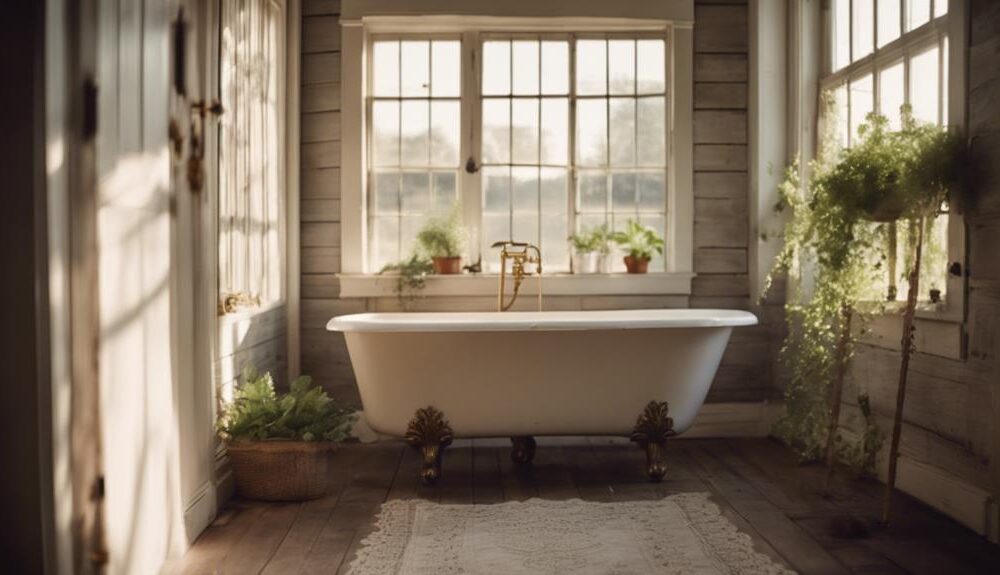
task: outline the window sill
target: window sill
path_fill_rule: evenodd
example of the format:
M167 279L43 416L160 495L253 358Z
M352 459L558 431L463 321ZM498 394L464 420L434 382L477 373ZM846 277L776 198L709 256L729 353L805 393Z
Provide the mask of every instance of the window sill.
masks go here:
M543 296L626 295L690 295L693 273L681 272L660 272L644 274L560 274L542 275ZM420 295L432 297L467 296L497 296L498 276L494 274L463 274L450 276L429 276ZM339 274L341 298L395 297L395 275ZM523 294L535 295L537 279L530 276L523 285Z
M935 304L928 301L917 302L915 313L915 319L960 324L964 321L960 311L954 309L945 302ZM862 312L881 317L901 317L905 310L906 301L894 301L890 302L864 302L860 307Z
M965 350L963 318L944 304L923 303L919 303L915 315L914 345L917 352L958 361L964 360ZM892 351L901 351L902 317L905 306L905 302L890 302L883 304L869 302L862 310L873 315L867 325L868 331L860 338L862 343L875 347Z

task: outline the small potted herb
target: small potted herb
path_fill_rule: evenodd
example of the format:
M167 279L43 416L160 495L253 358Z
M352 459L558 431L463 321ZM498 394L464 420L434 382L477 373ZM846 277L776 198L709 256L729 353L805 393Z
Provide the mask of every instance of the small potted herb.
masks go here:
M463 232L459 217L459 209L454 209L448 218L436 218L429 220L417 234L417 253L431 259L435 274L449 275L461 273L461 253L464 243Z
M251 499L278 501L294 501L322 497L327 489L327 455L335 443L347 439L355 418L352 410L338 405L307 377L300 377L292 382L288 393L276 394L270 373L259 374L252 366L244 371L243 382L237 386L234 400L226 406L218 425L220 436L225 440L234 476L236 490L241 496Z
M647 273L649 262L655 254L663 254L664 240L653 228L645 226L631 219L627 222L625 230L613 233L612 238L626 253L624 260L628 273L635 274Z
M610 251L609 244L609 233L606 225L601 225L590 230L571 235L568 239L573 249L572 267L573 273L584 274L594 274L604 271L606 257Z

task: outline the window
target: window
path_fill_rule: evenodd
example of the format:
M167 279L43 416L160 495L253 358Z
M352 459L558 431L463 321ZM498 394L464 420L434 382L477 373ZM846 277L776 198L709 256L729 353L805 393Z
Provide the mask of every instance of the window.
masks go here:
M393 40L374 41L372 53L371 155L370 186L368 211L369 217L371 268L376 272L388 263L402 260L411 251L417 232L432 217L445 217L458 200L458 181L460 126L460 42L454 39L428 40Z
M283 280L284 160L284 58L283 5L272 0L226 0L221 3L220 83L221 101L225 113L220 117L218 206L219 212L219 269L218 284L220 304L232 296L243 305L261 305L280 300Z
M900 110L903 105L910 105L915 120L943 125L948 125L948 47L947 0L835 0L831 5L828 30L829 73L822 81L822 87L834 96L834 117L823 121L837 121L841 145L850 147L858 137L858 128L869 112L876 111L888 118L891 127L899 128L901 124ZM930 289L940 290L942 299L947 295L949 282L949 261L962 261L961 253L948 253L961 247L949 245L949 229L962 224L946 213L929 224L922 268L920 301L931 299ZM906 263L912 259L906 252L909 238L915 231L902 224L886 225L886 274L873 299L904 299L906 292Z
M546 272L570 271L567 236L605 224L614 231L633 218L665 235L669 230L667 42L663 33L535 33L465 32L454 35L372 35L368 64L368 155L364 205L367 209L367 273L377 272L388 263L408 257L418 231L429 218L444 216L461 205L463 221L471 236L466 255L473 261L481 257L484 272L497 272L499 255L490 245L499 240L528 241L541 247ZM653 271L667 271L666 259L660 256L650 264ZM469 78L470 62L481 62L477 77ZM619 258L614 258L614 271L625 270Z

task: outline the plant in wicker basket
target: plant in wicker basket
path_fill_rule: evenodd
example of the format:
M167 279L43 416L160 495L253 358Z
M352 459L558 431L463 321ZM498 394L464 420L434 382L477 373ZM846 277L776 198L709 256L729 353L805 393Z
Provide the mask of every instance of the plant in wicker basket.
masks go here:
M292 382L288 394L276 393L271 375L267 373L260 374L250 366L244 371L242 384L237 387L234 400L226 406L218 426L220 435L226 440L238 494L248 498L268 500L300 500L323 496L327 485L326 453L332 449L333 443L347 439L355 417L352 410L338 405L307 377L300 377Z

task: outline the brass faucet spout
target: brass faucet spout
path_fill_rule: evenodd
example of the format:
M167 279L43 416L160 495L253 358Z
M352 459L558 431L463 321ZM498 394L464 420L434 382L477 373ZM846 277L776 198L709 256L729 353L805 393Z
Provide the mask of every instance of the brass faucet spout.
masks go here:
M501 248L500 256L501 264L499 277L498 296L498 311L505 311L511 308L516 300L524 278L532 273L525 270L525 264L535 264L535 269L539 278L538 299L538 308L540 312L542 308L541 276L542 270L541 252L539 248L530 243L509 241L498 241L491 246ZM513 278L513 290L510 301L506 301L506 284L507 260L511 260L511 274Z

